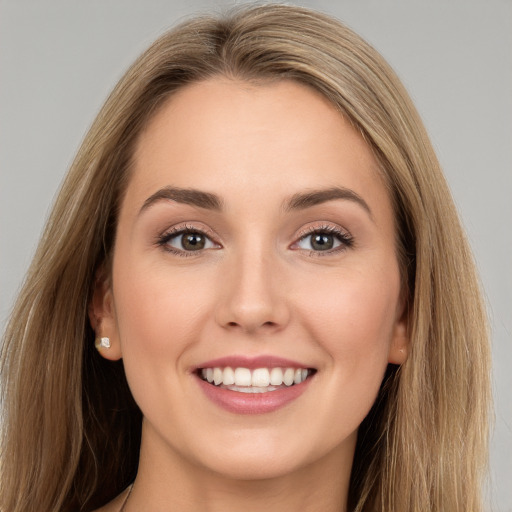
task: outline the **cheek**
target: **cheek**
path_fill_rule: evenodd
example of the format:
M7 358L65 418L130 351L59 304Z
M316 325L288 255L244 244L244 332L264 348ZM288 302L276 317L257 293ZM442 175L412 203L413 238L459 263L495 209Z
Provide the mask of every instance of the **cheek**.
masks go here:
M159 339L161 343L180 337L183 329L189 330L198 324L196 320L199 315L205 300L204 294L205 288L201 284L199 276L195 282L193 275L175 268L171 269L163 263L144 263L141 258L133 258L118 265L114 277L114 291L116 311L123 340L130 340L135 332L142 332L143 339L152 340Z
M299 292L301 317L316 340L330 356L332 365L343 369L343 374L348 378L356 376L372 379L372 375L377 375L379 379L387 365L389 348L393 337L399 292L399 279L397 270L385 274L373 271L359 272L353 271L346 275L340 274L325 281L317 280L314 287L309 287L309 291Z
M324 376L322 383L322 392L325 399L318 417L326 434L325 439L335 443L355 432L372 407L378 394L388 363L388 354L394 331L396 311L399 294L399 283L398 272L378 273L368 267L363 273L353 270L345 273L331 274L324 280L317 275L314 286L304 281L296 290L298 315L302 320L304 329L315 343L327 354L326 363L321 369ZM338 429L332 429L332 425L337 425Z
M200 331L204 326L204 319L206 304L209 299L207 290L198 290L199 283L191 282L190 275L186 276L174 268L171 273L165 266L140 263L135 257L132 261L119 262L114 275L114 291L117 325L126 375L133 397L147 418L157 424L170 425L186 404L186 391L179 376L184 370L183 355L200 337ZM161 407L163 403L167 404L166 408Z
M179 366L180 356L186 348L198 338L199 331L202 327L205 305L208 300L204 288L200 289L198 283L191 282L190 275L182 275L179 270L156 266L147 266L136 264L118 265L117 272L114 276L114 292L117 323L123 357L127 373L131 372L131 367L136 365L138 378L145 372L152 373L160 368L168 374L170 365Z

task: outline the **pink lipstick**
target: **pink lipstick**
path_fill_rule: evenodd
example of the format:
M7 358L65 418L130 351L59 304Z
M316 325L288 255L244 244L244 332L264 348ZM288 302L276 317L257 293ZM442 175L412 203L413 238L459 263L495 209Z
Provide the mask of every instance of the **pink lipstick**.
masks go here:
M192 371L205 395L213 402L224 409L237 414L261 414L271 412L283 407L299 397L307 388L316 370L301 363L287 359L267 355L255 357L237 356L231 356L208 361L196 366Z

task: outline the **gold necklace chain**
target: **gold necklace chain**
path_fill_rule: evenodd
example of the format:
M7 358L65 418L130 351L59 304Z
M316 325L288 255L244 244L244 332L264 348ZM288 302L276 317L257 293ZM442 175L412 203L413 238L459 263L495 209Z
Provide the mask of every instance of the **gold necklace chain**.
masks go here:
M126 505L131 494L133 488L133 484L131 485L130 485L126 498L125 498L121 507L119 510L119 512L124 512L125 510Z

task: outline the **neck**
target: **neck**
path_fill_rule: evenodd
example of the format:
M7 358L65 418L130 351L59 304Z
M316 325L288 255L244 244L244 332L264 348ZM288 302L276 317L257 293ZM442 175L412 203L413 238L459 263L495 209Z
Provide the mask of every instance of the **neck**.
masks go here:
M145 439L143 428L139 470L125 512L131 512L137 510L151 510L151 512L167 512L171 511L190 512L201 510L212 512L232 512L242 510L246 512L281 512L285 510L301 510L301 512L346 512L349 480L355 442L340 446L306 466L297 468L285 474L262 478L243 480L225 476L205 467L195 464L172 449L164 449L152 439Z

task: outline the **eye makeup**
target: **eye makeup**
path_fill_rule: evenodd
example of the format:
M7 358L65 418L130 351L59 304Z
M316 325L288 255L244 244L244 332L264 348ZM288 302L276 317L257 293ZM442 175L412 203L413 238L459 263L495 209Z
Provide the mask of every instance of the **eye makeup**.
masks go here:
M222 245L215 239L217 238L211 230L201 226L186 223L173 226L157 237L156 244L164 250L180 257L197 256L206 250L221 249ZM321 223L323 224L312 225L300 231L296 240L290 245L288 249L299 251L305 251L311 256L317 257L333 255L352 247L354 243L354 237L347 231L333 224Z
M301 250L308 251L311 256L319 257L332 255L353 247L354 243L354 239L352 235L345 230L335 225L325 224L311 226L307 228L299 233L299 239L289 247L293 250Z
M205 250L214 249L220 249L222 246L214 240L214 235L212 231L203 227L199 227L189 224L180 224L170 228L157 237L156 244L164 250L180 257L188 257L197 255Z

